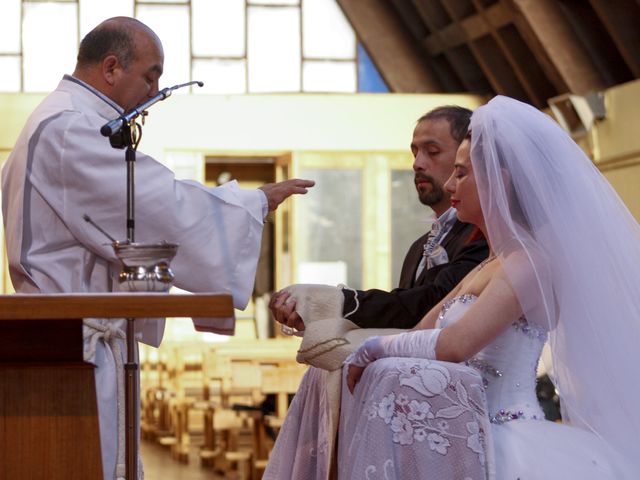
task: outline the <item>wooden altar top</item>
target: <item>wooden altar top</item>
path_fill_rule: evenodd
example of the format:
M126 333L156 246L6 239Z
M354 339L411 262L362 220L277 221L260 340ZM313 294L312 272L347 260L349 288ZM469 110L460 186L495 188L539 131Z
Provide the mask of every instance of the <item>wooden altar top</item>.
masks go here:
M234 309L231 295L214 293L184 294L151 293L142 292L140 293L62 294L24 294L0 295L0 320L39 320L94 317L103 318L179 317L234 317Z

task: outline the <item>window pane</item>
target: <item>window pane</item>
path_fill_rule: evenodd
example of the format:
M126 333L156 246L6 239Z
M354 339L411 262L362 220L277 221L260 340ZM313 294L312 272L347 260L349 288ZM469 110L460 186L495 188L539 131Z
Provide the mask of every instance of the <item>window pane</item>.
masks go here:
M3 72L0 76L0 91L5 92L20 92L20 80L21 74L20 67L21 65L19 56L0 56L0 72Z
M201 88L194 88L194 93L236 94L246 92L246 64L245 60L193 60L193 79L203 81L205 85Z
M94 0L79 0L80 26L80 37L81 39L102 21L115 16L124 16L133 17L134 13L133 6L133 0L113 0L98 2Z
M248 3L254 5L298 5L300 4L300 0L248 0L247 4Z
M243 57L245 53L245 9L244 0L192 0L192 18L193 34L192 43L193 55L212 56L234 56Z
M137 10L137 18L154 30L162 42L165 56L164 67L164 72L160 80L161 88L172 86L190 81L190 68L191 64L189 39L190 35L188 6L140 5ZM183 94L188 93L189 89L175 90L174 94Z
M355 33L335 0L304 0L303 5L303 53L305 58L321 58L354 59L356 50Z
M303 64L303 89L307 92L355 92L357 87L356 70L355 62L315 61L305 61Z
M336 170L302 169L299 178L310 178L316 180L316 184L305 197L303 201L296 203L296 227L299 237L297 256L298 274L296 282L311 283L345 283L352 288L362 288L362 207L362 179L360 170Z
M389 89L365 49L361 44L358 44L358 92L379 93L388 93Z
M46 92L54 89L65 73L72 73L75 67L78 44L77 15L77 5L73 3L24 3L23 39L24 83L24 90L32 92Z
M409 248L415 240L426 233L430 228L429 218L433 213L429 207L423 206L419 203L413 180L414 176L413 172L409 170L392 170L391 175L391 229L392 279L394 288L398 285L402 264Z
M300 91L300 50L299 9L288 7L279 8L257 7L250 7L248 13L248 52L249 92L283 92Z
M20 26L21 22L20 11L20 0L3 0L2 3L0 18L0 53L20 53Z

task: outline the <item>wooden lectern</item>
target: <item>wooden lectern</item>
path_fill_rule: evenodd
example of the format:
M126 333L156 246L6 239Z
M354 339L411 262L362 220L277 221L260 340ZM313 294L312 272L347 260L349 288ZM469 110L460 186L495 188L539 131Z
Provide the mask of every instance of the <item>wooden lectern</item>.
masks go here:
M0 479L7 480L85 480L102 479L102 472L94 372L94 366L83 361L82 318L204 317L232 317L234 313L231 296L215 294L173 295L157 293L117 294L24 295L0 295Z

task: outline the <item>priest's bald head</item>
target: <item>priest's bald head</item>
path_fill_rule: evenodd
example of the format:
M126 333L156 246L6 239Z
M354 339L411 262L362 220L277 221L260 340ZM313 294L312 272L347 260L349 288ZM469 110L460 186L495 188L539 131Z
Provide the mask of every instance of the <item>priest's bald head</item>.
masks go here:
M134 18L126 17L115 17L104 21L87 34L80 45L74 77L87 83L110 98L126 111L158 93L158 81L163 71L164 54L160 39L149 27Z

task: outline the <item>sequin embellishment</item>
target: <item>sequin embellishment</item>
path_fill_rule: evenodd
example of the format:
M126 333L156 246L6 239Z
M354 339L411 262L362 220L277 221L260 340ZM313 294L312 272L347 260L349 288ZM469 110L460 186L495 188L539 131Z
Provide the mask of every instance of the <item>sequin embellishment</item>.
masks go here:
M530 324L527 319L523 316L522 316L512 324L516 331L520 331L528 337L532 339L537 339L542 341L546 341L547 336L547 332L541 328L533 324Z
M465 362L465 365L470 366L483 373L489 374L495 377L502 377L503 373L497 369L487 362L476 358L471 358Z
M494 367L486 361L475 358L472 358L464 362L464 364L473 368L481 373L483 385L486 388L489 384L489 380L487 379L487 375L490 375L494 377L502 377L503 373L499 370Z
M516 412L508 410L501 409L494 415L490 419L490 423L499 425L510 421L522 419L526 419L524 412L520 410ZM532 415L529 419L535 420L539 420L538 415Z
M440 326L443 321L447 311L457 302L466 303L472 300L478 298L474 295L470 294L463 294L463 295L453 298L444 303L439 314L438 319Z
M509 421L520 419L524 417L524 413L521 411L515 412L509 411L501 410L496 413L492 418L491 416L490 422L494 424L502 424Z

